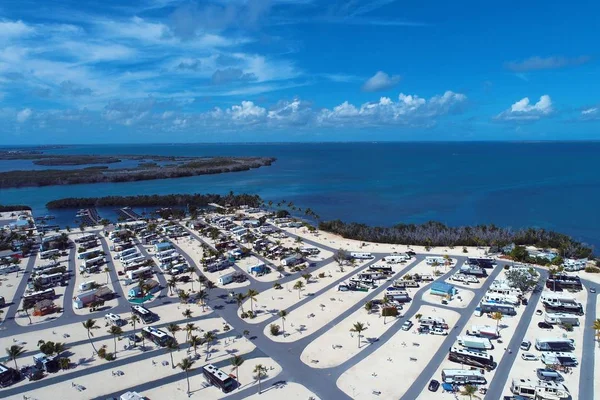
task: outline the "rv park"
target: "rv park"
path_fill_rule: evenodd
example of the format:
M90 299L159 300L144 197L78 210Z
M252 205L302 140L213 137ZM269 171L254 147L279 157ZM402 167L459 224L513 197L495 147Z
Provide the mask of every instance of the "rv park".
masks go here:
M14 249L0 252L0 398L7 399L226 399L471 399L542 399L547 400L594 399L600 359L597 287L600 275L583 271L588 260L567 260L552 268L514 262L502 254L483 247L426 247L358 242L320 231L301 221L261 209L212 207L194 218L138 220L132 212L128 221L69 229L41 230L28 212L1 212L1 229L12 237ZM556 257L551 250L527 249L538 257Z

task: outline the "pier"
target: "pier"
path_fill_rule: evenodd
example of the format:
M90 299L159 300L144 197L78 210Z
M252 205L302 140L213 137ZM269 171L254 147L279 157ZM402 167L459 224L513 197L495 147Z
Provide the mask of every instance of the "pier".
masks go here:
M99 224L100 218L95 208L89 208L85 209L80 209L76 216L80 219L82 224L89 226L94 226Z
M129 221L134 221L142 219L142 216L137 213L134 211L129 207L125 207L118 210L118 214L126 220Z

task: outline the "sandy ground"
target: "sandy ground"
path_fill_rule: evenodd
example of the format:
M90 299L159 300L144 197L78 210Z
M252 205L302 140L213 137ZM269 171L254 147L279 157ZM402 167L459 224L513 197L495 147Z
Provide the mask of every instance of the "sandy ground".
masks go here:
M447 300L448 302L447 306L455 308L466 308L470 304L474 297L474 292L460 288L457 288L457 293L451 300ZM431 294L430 289L423 294L423 300L429 303L434 304L441 304L442 297L440 296Z
M583 279L586 279L597 284L596 289L600 289L600 273L589 273L582 270L576 273L578 275Z
M399 321L395 318L387 317L384 325L384 318L377 312L368 313L364 308L360 308L307 345L301 355L301 360L306 364L313 368L328 368L337 366L350 359L359 353L370 345L396 323ZM361 345L359 349L356 335L349 331L357 321L362 323L368 328L361 340ZM318 359L318 363L313 361Z
M416 334L416 323L410 331L399 330L384 344L373 353L342 374L337 382L338 387L354 399L389 399L401 397L419 375L420 371L426 366L432 356L443 342L445 336L432 335L426 334L422 335ZM417 312L426 316L430 315L444 318L451 329L459 318L459 314L453 311L439 309L434 312L432 306L424 306ZM356 337L344 340L343 345L351 345L350 339L356 341ZM370 335L367 329L364 335Z
M583 332L586 327L581 325L574 327L572 332L568 332L555 325L551 331L542 329L537 326L538 323L544 321L544 315L538 315L534 314L529 324L525 339L530 341L532 345L529 351L540 358L542 352L535 350L535 339L540 338L567 337L575 340L575 350L572 354L581 362L583 350ZM512 379L518 376L525 378L536 379L535 369L544 367L543 361L526 361L521 358L522 350L518 350L519 354L514 363L508 381L505 386L503 393L509 396ZM563 383L569 390L573 399L578 399L578 395L580 371L579 366L572 369L572 374L561 373L565 379ZM565 292L565 295L573 297L583 304L587 302L587 291L583 290L576 293L571 293ZM544 310L541 302L536 305L536 309ZM580 324L584 324L585 316L579 317ZM552 292L545 289L543 293Z
M120 390L124 392L131 387L182 372L179 368L172 368L169 354L164 350L156 350L152 358L143 360L93 374L87 375L29 392L26 394L40 399L46 398L49 390L64 394L59 398L80 399L87 399ZM216 342L211 348L211 356L210 361L216 362L228 359L234 354L242 355L251 352L254 346L244 338L232 344L231 337L225 345L226 340ZM171 399L186 398L186 378L182 375L180 380L170 384L164 385L143 394L152 398L166 398ZM216 399L223 397L222 391L212 387L206 387L205 380L202 375L190 376L190 388L194 397ZM255 363L261 363L268 368L273 367L268 373L269 378L275 376L282 370L274 362L267 358L252 359L252 368ZM249 366L240 368L240 380L246 387L254 384ZM175 365L187 356L194 357L194 352L182 349L173 353L173 360ZM199 358L195 362L193 368L199 368L207 363L203 350L198 349ZM88 362L86 367L98 364L107 363L107 361L94 359ZM79 392L73 387L71 383L84 386L86 390ZM115 371L123 371L123 376L112 376ZM78 370L79 367L72 370L55 374L68 374ZM113 340L109 339L106 346L111 350ZM119 357L131 356L120 352ZM138 354L136 350L132 350L131 355ZM22 394L12 398L22 399ZM91 353L91 348L88 344L89 352L87 356Z
M279 310L286 309L296 303L301 299L310 296L343 276L350 276L358 271L355 270L366 263L357 264L357 268L348 267L344 267L344 272L340 272L340 268L336 262L332 262L317 269L307 268L304 273L309 273L313 276L308 284L302 277L297 280L286 283L282 289L277 289L271 288L259 294L254 302L254 310L259 312L255 318L245 320L249 323L256 324L268 319L271 315L275 315ZM251 310L251 304L250 300L246 300L243 305L238 311L238 316L241 312L242 307L246 311ZM303 282L304 288L299 292L293 287L297 281ZM318 278L319 273L325 273L326 277L322 278Z
M304 400L309 399L320 400L317 396L302 385L294 382L287 382L282 385L263 385L263 390L261 394L255 394L245 399L278 400L284 399L289 400Z
M453 250L448 247L433 247L429 252L422 246L413 246L386 244L368 243L350 239L345 239L339 236L323 231L319 231L315 233L311 233L305 228L280 228L283 230L311 240L335 249L343 248L349 251L355 251L379 253L405 252L409 250L424 254L430 253L433 254L445 254L457 256L484 256L486 251L484 248L467 247L467 252L463 254L462 247L455 247Z
M22 279L27 279L27 275L23 274L24 269L29 261L29 258L23 258L19 266L20 269L18 273L16 272L12 272L6 275L0 275L0 295L4 297L6 304L1 310L5 312L0 313L0 322L3 321L6 316L6 312L12 302L21 302L21 299L15 299L17 289Z
M596 374L597 376L600 366L600 341L596 335L596 340L594 345L595 361L594 365ZM600 320L600 296L597 296L596 310L596 314L595 318ZM594 393L600 393L600 379L594 379Z
M270 327L266 326L264 332L270 339L279 342L290 342L298 340L317 331L346 310L368 296L370 292L339 292L336 286L289 313L286 322L286 335L270 336ZM394 274L406 267L406 264L396 264L392 266ZM393 283L393 280L384 281L380 280L381 286L387 287ZM277 323L282 326L280 319Z

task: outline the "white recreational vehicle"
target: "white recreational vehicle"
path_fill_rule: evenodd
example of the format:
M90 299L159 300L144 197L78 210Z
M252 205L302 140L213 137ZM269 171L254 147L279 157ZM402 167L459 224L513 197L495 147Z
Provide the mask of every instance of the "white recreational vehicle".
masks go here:
M571 398L570 394L567 389L563 384L551 381L547 381L526 379L513 379L510 389L513 394L529 398L544 400L566 400Z
M494 302L503 304L507 304L511 305L516 306L520 304L520 301L518 297L510 295L497 294L488 292L484 297L484 301L489 302Z
M544 352L540 358L542 362L546 365L557 365L569 367L573 367L578 365L578 361L571 353L561 352Z
M351 252L350 255L351 258L358 259L371 259L375 257L370 253L366 252L365 252Z
M485 385L487 382L482 372L478 369L474 370L466 369L442 369L442 381L446 383L463 385L466 384L480 384Z
M559 324L557 325L569 324L573 326L579 326L579 318L575 315L564 313L546 313L544 317L544 321L549 324Z
M411 256L407 254L392 254L392 255L384 257L383 260L384 261L389 264L394 264L401 263L407 261L411 259Z
M458 344L464 347L481 350L490 350L494 347L491 342L488 338L481 337L467 336L460 336L456 339Z
M429 256L425 258L427 266L428 265L435 265L433 264L443 265L445 264L447 260L443 257L441 256ZM449 260L447 261L451 262L451 260Z

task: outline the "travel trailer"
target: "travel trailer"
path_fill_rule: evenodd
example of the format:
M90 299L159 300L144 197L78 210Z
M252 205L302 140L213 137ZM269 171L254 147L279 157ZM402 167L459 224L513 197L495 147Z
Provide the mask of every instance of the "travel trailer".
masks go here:
M482 372L478 369L474 370L466 369L443 369L441 375L442 373L442 381L445 383L463 385L469 384L476 385L484 385L488 383L484 376Z
M541 361L546 365L558 365L566 367L573 367L578 366L578 362L576 358L570 353L562 352L544 352L541 357Z
M457 339L457 343L462 346L470 349L483 350L490 350L494 348L491 342L488 338L483 337L463 336L459 336Z
M499 294L491 293L488 292L484 297L484 301L487 302L493 302L503 304L507 304L515 306L519 305L521 302L519 298L515 296Z
M535 348L539 351L562 351L560 352L569 351L573 351L575 348L574 340L570 339L554 338L545 338L541 339L535 339Z
M525 379L513 379L510 389L514 395L521 396L538 400L567 400L572 398L566 387L560 383L549 381Z
M362 260L369 259L373 259L374 257L371 253L363 252L351 252L350 255L351 258L358 259L364 259Z
M579 326L579 318L571 314L563 313L546 313L544 317L544 322L551 324L556 324L560 325L569 324L573 326Z

